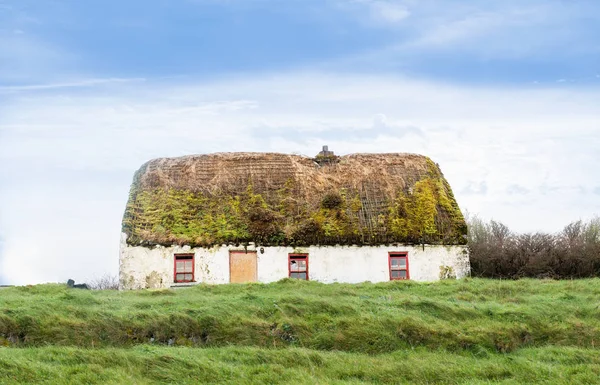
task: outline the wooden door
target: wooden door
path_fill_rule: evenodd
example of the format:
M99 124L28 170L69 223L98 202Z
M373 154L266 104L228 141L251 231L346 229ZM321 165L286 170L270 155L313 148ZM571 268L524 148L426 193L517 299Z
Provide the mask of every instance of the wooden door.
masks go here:
M250 251L246 252L242 251L230 251L230 282L233 283L257 282L257 255L255 251Z

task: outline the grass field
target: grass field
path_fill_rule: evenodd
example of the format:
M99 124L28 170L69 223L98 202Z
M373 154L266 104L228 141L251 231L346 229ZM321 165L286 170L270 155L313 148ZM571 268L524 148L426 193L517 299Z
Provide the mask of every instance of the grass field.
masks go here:
M285 280L272 284L201 286L185 289L131 292L70 290L61 285L46 285L0 289L0 347L0 383L306 383L548 383L600 383L600 280L555 281L541 280L500 281L468 279L435 283L397 282L350 285Z

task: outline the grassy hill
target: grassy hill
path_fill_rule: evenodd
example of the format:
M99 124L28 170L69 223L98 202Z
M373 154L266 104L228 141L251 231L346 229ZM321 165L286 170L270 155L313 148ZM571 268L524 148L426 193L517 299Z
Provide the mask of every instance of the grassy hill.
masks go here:
M597 383L600 373L600 280L557 281L541 280L500 281L470 279L435 283L400 282L326 285L313 282L285 280L272 284L201 286L185 289L130 292L101 291L95 292L68 289L61 285L46 285L0 289L0 347L0 383L218 383L461 383Z

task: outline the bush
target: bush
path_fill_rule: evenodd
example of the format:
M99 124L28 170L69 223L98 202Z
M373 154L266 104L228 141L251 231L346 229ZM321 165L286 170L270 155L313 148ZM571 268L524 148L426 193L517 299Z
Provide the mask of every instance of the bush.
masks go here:
M273 243L274 236L275 237L282 232L279 227L278 216L271 210L260 207L256 207L251 210L248 215L249 222L248 227L248 231L255 241Z
M343 200L340 194L336 192L330 192L325 195L322 200L321 204L322 208L329 209L336 209L342 206Z
M93 280L87 285L93 290L118 290L119 286L119 280L117 276L107 274L99 278Z
M543 233L539 232L519 234L513 232L505 225L495 221L485 222L475 217L468 220L468 244L470 255L472 275L480 277L517 279L525 277L542 278L553 278L557 279L595 277L600 276L600 216L587 222L577 221L566 226L561 232L554 234Z

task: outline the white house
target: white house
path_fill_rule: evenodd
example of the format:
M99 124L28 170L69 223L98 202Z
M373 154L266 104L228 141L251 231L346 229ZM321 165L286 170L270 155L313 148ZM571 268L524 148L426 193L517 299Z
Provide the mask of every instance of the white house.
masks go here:
M460 278L469 274L470 268L465 244L466 224L449 186L438 166L427 157L413 154L356 154L338 157L325 148L317 157L270 153L222 153L153 160L143 165L135 174L123 222L120 256L120 285L122 289L156 288L209 283L272 282L287 277L325 282L377 282L400 279L430 281L442 278Z

